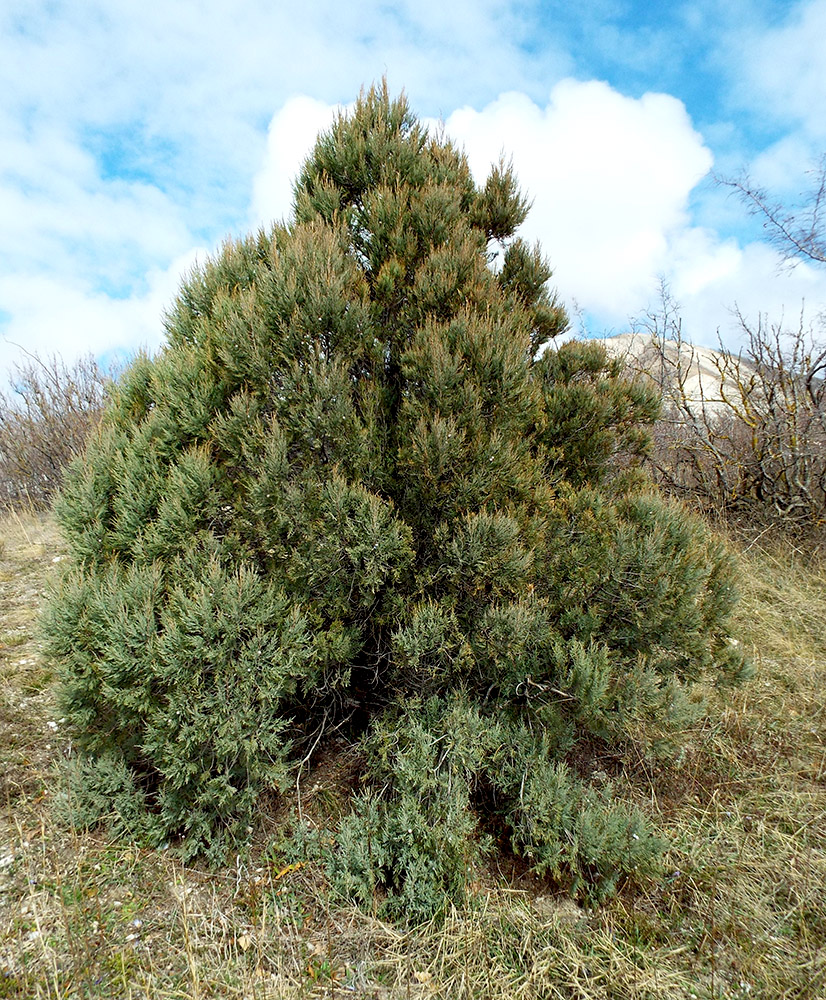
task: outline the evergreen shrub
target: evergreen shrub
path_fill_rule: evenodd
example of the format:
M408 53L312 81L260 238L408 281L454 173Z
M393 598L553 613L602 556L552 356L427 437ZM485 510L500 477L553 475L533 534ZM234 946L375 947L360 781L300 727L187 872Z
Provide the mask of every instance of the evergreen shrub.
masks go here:
M744 666L726 632L734 585L727 556L698 522L658 495L637 469L657 407L650 390L631 381L592 343L549 344L568 322L548 283L552 273L540 253L516 235L529 210L507 163L497 164L482 187L474 184L464 155L380 87L371 89L321 137L299 174L291 220L226 246L187 278L166 319L167 344L155 358L140 357L121 377L85 457L71 468L57 509L73 558L48 607L43 628L62 679L61 701L82 758L72 785L80 816L118 812L117 826L217 862L244 843L262 793L294 784L299 763L325 754L333 732L361 746L362 778L327 858L331 881L343 895L394 914L423 917L464 896L478 863L499 849L516 852L536 871L596 897L651 862L660 844L639 811L622 801L622 761L626 750L658 754L685 722L697 680L737 679ZM594 788L589 776L611 758L615 784Z

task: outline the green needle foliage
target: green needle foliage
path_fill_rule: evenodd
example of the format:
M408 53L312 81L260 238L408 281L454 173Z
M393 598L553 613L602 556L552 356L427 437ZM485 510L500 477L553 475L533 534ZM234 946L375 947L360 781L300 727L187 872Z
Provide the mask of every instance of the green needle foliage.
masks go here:
M593 344L548 345L568 322L547 284L552 273L540 253L515 235L529 208L505 162L494 167L484 187L476 187L463 154L380 88L371 89L320 138L298 178L291 221L234 243L189 276L166 319L168 343L156 358L139 358L121 378L86 457L71 468L56 510L74 556L49 605L43 628L62 677L62 705L80 752L72 786L77 812L88 821L115 810L115 826L217 862L244 841L262 792L292 784L300 762L327 751L332 731L362 744L363 779L328 856L329 877L342 894L394 914L426 916L464 895L475 865L493 850L513 850L538 872L597 897L652 860L660 844L640 813L622 803L618 783L591 787L588 775L627 751L659 753L685 722L696 680L737 678L743 667L725 626L734 599L728 558L697 521L659 497L636 469L657 404Z

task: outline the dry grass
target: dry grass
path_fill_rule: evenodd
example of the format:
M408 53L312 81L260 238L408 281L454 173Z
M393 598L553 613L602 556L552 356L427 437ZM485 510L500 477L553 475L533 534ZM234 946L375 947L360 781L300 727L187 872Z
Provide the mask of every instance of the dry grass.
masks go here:
M822 683L826 656L826 567L801 552L752 548L743 553L744 589L737 634L753 650L757 677L736 692L712 693L709 715L687 738L686 756L679 769L657 770L639 760L632 780L673 840L660 880L629 887L599 910L584 911L545 886L520 882L517 888L491 879L466 911L449 913L443 922L404 931L369 916L330 905L321 875L310 862L289 865L273 841L273 818L264 816L251 856L218 873L182 867L169 852L148 850L60 827L51 806L59 787L53 766L68 749L51 696L51 678L41 662L33 625L46 578L61 550L51 521L23 514L0 524L0 731L0 998L114 997L177 1000L325 997L404 998L615 998L663 1000L698 998L821 999L826 993L826 724Z

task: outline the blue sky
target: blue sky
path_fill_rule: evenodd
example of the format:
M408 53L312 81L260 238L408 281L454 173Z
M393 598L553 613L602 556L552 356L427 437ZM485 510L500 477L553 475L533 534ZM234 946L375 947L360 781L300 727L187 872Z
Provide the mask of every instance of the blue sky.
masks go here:
M480 179L504 150L535 203L524 234L541 242L554 267L560 295L580 311L591 334L618 333L655 301L660 277L666 277L682 309L684 333L696 342L738 344L732 309L795 322L803 303L812 321L826 306L826 271L803 265L784 273L760 228L710 176L748 170L781 197L793 201L807 186L807 170L826 148L826 0L711 0L662 4L612 0L535 2L419 0L408 2L306 0L303 6L270 0L165 0L3 0L0 20L0 369L12 363L19 348L61 354L128 352L162 343L162 317L185 271L231 236L289 214L290 181L318 130L366 84L386 74L392 91L404 88L421 117L444 122Z

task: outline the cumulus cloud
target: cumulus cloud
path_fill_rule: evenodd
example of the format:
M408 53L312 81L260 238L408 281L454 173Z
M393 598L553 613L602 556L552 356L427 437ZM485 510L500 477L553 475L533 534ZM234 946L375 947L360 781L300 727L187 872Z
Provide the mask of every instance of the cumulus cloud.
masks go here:
M509 92L479 111L466 107L452 113L443 124L448 134L464 149L479 184L503 152L512 157L522 187L534 201L524 234L541 242L555 269L555 278L564 296L578 301L586 310L615 319L627 315L654 284L667 259L673 234L686 226L688 199L693 187L711 167L711 155L691 125L682 103L664 94L646 94L639 101L622 95L604 83L563 80L554 88L545 107L538 105L523 93ZM266 155L254 181L253 214L259 219L284 216L290 207L291 182L319 129L332 121L336 108L305 97L292 98L271 120Z
M523 94L507 93L481 111L463 108L447 118L446 130L464 146L476 178L480 181L503 150L512 155L521 183L533 200L533 208L525 227L526 236L540 240L555 269L555 276L564 297L575 299L588 311L611 319L632 310L666 264L672 233L686 225L690 191L712 166L712 155L692 126L683 104L669 95L649 93L638 99L626 97L602 82L565 79L555 86L545 107L540 107Z
M18 346L45 354L59 353L68 359L90 352L99 353L159 343L162 295L171 295L170 272L180 265L195 241L181 217L180 208L164 191L145 181L103 176L94 157L60 126L41 123L35 128L6 128L6 142L0 144L0 260L0 370L20 352Z
M675 241L671 266L667 274L683 320L683 336L694 343L715 347L719 342L736 351L742 345L743 333L737 315L738 310L749 322L756 323L761 314L774 323L790 323L795 327L803 310L807 322L815 321L826 306L826 275L805 263L790 271L780 269L778 255L764 242L750 242L741 246L734 239L723 240L713 231L696 228L687 230Z
M181 279L207 252L203 248L191 250L173 260L166 268L151 269L146 277L146 291L121 299L117 299L58 275L17 275L0 277L0 302L8 316L0 346L0 370L7 370L20 359L22 349L45 357L58 354L68 361L89 353L98 356L117 354L132 355L139 349L155 350L163 341L162 318L180 284Z
M520 180L534 201L525 229L526 235L539 240L552 262L561 297L585 310L593 330L623 331L631 318L656 305L659 282L665 278L681 308L684 335L698 344L738 347L743 334L734 314L737 309L754 321L761 312L778 321L785 316L795 322L804 302L809 318L826 308L826 273L804 265L782 274L778 255L764 242L723 238L713 225L696 225L692 203L698 185L712 167L712 156L681 102L666 94L648 93L637 99L624 96L604 83L563 80L552 91L544 108L521 94L507 94L480 111L462 109L449 117L446 130L464 145L477 180L481 180L502 150L511 153Z
M415 103L439 112L446 94L452 101L493 97L497 86L491 63L518 86L530 79L541 55L525 53L519 45L529 29L513 2L412 0L390 5L378 0L352 5L326 0L289 5L253 0L231 5L215 0L149 6L137 0L102 0L56 5L46 0L8 0L0 6L0 219L0 336L65 354L110 347L129 340L150 343L161 323L154 298L155 276L194 245L217 246L223 236L289 213L291 179L335 99L351 99L361 87L389 72L391 88L407 87ZM544 73L568 63L554 43L541 52ZM267 135L266 124L280 107L283 114ZM269 164L269 174L253 179L262 160Z
M696 315L716 329L713 310L781 294L826 302L822 284L801 268L784 285L776 283L770 251L718 236L738 231L731 202L698 213L698 182L711 166L710 142L718 150L737 142L737 128L718 119L703 122L704 142L679 99L652 91L683 81L684 36L624 22L615 3L601 0L551 22L546 9L511 0L404 0L395 4L372 0L354 6L323 0L292 6L256 0L230 5L214 0L150 7L138 0L90 0L72 5L36 0L9 0L0 6L0 219L0 335L46 351L109 350L118 345L159 342L161 312L174 294L180 259L196 245L216 246L224 235L289 215L292 181L319 128L329 124L338 104L387 72L392 90L405 86L417 111L443 117L449 133L464 145L479 180L504 150L535 203L525 234L540 241L554 266L560 292L586 309L596 328L619 328L654 295L658 275L666 271L686 304L705 303ZM801 0L779 26L742 31L740 9L757 10L757 0L731 0L726 61L744 84L741 104L754 107L755 95L780 121L793 120L797 127L757 163L767 184L783 184L826 129L822 45L826 0ZM614 66L632 72L634 98L602 82L572 79L571 74L598 75ZM691 7L697 23L684 25L696 43L714 28L708 11L722 9L709 1Z
M264 224L288 218L292 203L292 186L306 157L312 148L318 133L331 125L339 108L306 96L296 96L287 101L283 108L272 118L268 131L267 146L263 164L254 178L251 212L253 224Z
M246 170L260 150L260 124L294 92L351 99L361 86L390 73L393 87L407 86L417 99L437 108L446 93L467 100L496 93L496 76L505 73L517 86L530 79L539 58L519 46L530 29L517 3L488 0L405 0L390 5L379 0L344 5L336 0L309 0L301 4L282 4L264 0L244 0L233 5L217 0L149 5L138 0L89 0L83 3L54 5L46 0L7 0L0 9L0 76L6 108L89 128L107 129L112 122L129 123L143 143L163 135L175 138L167 164L171 174L184 163L192 175L195 157L205 172L220 162L224 170ZM544 73L571 62L552 41L542 48Z
M14 269L40 273L63 269L72 272L96 273L100 281L108 283L132 279L135 268L178 252L192 240L175 203L156 186L143 181L101 177L97 164L88 152L58 129L40 130L26 140L9 136L0 153L0 216L4 220L0 242L0 261L5 272Z
M774 139L752 153L749 164L744 164L742 148L728 154L733 165L728 172L735 172L747 166L752 180L781 196L784 200L796 198L808 188L806 175L826 149L826 48L823 43L826 33L826 0L799 0L786 6L781 17L768 24L760 17L747 18L726 33L719 57L725 59L730 75L730 96L734 118L744 114L758 122L761 135L774 133Z

